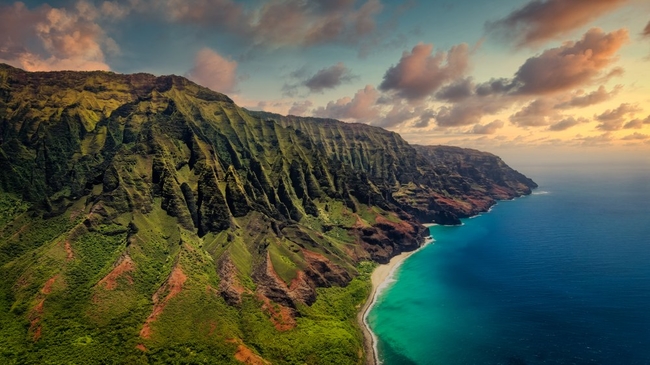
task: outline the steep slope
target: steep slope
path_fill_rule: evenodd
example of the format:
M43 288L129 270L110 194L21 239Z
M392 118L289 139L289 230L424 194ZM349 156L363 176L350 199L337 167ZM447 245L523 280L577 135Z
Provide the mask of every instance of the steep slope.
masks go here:
M508 200L518 196L530 194L532 189L537 187L536 183L522 174L506 165L499 157L492 154L471 149L447 146L420 146L414 145L415 150L428 161L434 165L436 173L446 177L448 197L441 197L437 201L442 208L453 210L458 216L463 217L471 216L487 210L498 200ZM464 198L457 199L458 195Z
M323 148L327 156L341 165L351 165L357 172L376 186L387 201L412 214L422 222L435 222L447 224L458 224L458 218L468 217L487 210L498 199L510 199L531 192L537 185L530 179L510 168L498 157L488 153L455 147L437 146L411 146L396 133L363 124L349 124L327 119L286 116L263 112L248 112L262 119L276 121L282 125L302 132L315 145Z
M508 191L497 177L511 173L506 165L497 165L498 171L480 168L466 176L467 168L481 159L462 160L463 168L457 168L458 154L444 153L438 157L421 153L396 135L378 128L326 120L292 118L248 112L224 96L177 76L121 75L104 72L64 72L30 73L0 64L0 355L10 363L68 362L73 361L143 363L153 362L286 363L362 363L362 339L353 317L368 293L367 276L373 266L367 260L384 262L397 253L417 248L426 232L419 223L427 221L450 223L489 206L475 199L489 195L487 202L528 192L533 183L520 176L522 186ZM456 187L467 182L471 193ZM484 194L497 188L505 195Z

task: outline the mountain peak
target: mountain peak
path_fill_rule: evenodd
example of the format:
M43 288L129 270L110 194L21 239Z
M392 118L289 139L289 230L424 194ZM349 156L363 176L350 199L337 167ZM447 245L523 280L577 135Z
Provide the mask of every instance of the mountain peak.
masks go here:
M4 65L0 69L0 221L0 274L5 279L0 288L1 337L14 344L8 356L16 362L52 361L167 362L176 357L199 361L233 363L242 347L261 359L283 364L289 355L297 362L359 363L363 360L359 329L353 321L357 307L368 294L369 261L384 263L398 253L416 249L428 234L422 223L457 224L460 219L488 209L496 200L529 193L535 184L491 154L439 147L413 147L395 133L366 125L248 111L237 106L231 99L178 76L124 75L107 72L27 72Z

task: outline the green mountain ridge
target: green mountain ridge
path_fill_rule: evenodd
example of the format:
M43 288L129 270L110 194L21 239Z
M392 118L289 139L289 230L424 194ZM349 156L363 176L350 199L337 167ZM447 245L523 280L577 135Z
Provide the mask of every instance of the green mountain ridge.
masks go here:
M0 358L5 363L144 363L352 364L364 362L363 341L354 316L369 293L368 277L374 262L384 263L397 253L417 249L428 232L420 223L458 224L460 219L486 210L498 200L527 194L537 185L490 154L464 148L411 146L397 134L374 127L331 120L278 115L241 109L225 96L177 76L123 75L106 72L26 72L0 63L0 331Z

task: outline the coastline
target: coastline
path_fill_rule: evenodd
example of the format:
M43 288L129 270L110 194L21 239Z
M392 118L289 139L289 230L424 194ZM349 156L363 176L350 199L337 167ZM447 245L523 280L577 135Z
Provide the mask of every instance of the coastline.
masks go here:
M389 284L392 277L397 268L409 257L434 241L430 236L418 249L408 252L403 252L398 255L391 258L389 263L380 265L375 268L371 275L371 284L372 286L370 295L357 315L357 321L363 332L364 349L367 356L365 362L366 365L379 365L377 346L377 337L372 331L367 323L367 316L370 310L376 302L378 296L385 287Z

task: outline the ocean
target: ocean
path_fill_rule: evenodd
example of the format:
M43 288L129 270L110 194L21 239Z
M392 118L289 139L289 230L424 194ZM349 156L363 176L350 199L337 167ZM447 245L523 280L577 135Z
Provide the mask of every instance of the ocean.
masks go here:
M490 212L463 221L463 226L436 226L429 228L435 241L407 259L397 270L369 313L367 322L378 337L379 358L384 365L433 364L499 364L512 365L561 364L650 365L650 166L620 163L607 166L588 165L538 166L519 169L541 185L532 195L498 203Z

